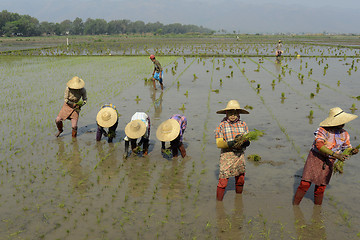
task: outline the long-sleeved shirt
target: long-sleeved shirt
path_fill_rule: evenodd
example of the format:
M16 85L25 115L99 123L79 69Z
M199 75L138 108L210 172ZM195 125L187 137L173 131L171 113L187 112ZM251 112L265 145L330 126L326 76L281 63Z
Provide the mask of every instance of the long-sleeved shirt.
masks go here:
M180 134L179 132L180 138L180 142L184 141L183 140L183 135L186 129L187 125L187 120L185 116L178 114L176 114L171 117L170 118L170 119L174 119L179 123L180 127Z
M241 134L241 135L245 134L249 132L247 124L243 121L239 119L235 120L237 121L231 122L226 116L215 130L215 138L223 138L226 142L231 141L233 141L237 135Z
M71 89L68 87L66 87L64 94L64 100L66 104L72 105L76 103L82 98L82 100L84 101L84 105L87 101L87 93L85 88L77 89Z

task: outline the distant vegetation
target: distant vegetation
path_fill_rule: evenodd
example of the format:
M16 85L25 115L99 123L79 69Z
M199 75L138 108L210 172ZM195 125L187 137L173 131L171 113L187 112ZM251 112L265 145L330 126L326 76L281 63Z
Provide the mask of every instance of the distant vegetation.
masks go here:
M3 10L0 14L0 36L30 36L53 35L97 35L110 34L108 35L117 34L152 34L156 35L171 34L179 34L194 33L211 34L216 31L200 26L192 25L184 25L177 23L165 25L159 22L145 24L143 21L138 21L132 22L129 20L113 20L108 22L103 19L94 19L88 18L84 23L81 18L77 17L74 21L65 20L60 23L40 22L35 18L28 15L21 15L17 13L13 13Z

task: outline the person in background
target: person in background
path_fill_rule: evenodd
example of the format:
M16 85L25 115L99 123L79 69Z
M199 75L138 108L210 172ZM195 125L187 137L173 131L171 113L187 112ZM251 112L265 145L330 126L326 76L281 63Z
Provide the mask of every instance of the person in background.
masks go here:
M226 108L215 112L218 114L226 114L226 116L215 130L216 146L221 149L220 160L220 164L219 179L217 187L217 193L216 197L218 201L222 201L225 193L225 187L226 189L230 177L235 177L235 185L236 193L241 194L243 190L243 186L245 181L245 170L246 164L244 154L246 147L250 145L250 141L246 141L240 145L236 144L236 139L249 132L247 124L240 119L240 114L250 114L247 110L241 108L237 100L230 100L227 104Z
M282 40L279 40L277 45L276 48L276 57L280 57L282 54L283 53L282 48Z
M116 130L118 125L118 121L119 115L116 109L116 106L112 104L108 103L101 106L101 108L97 115L96 119L98 128L97 129L96 137L96 141L100 141L102 136L103 135L108 138L108 143L112 142L116 135ZM109 128L107 133L104 128Z
M165 146L165 142L170 142L170 147L172 154L173 158L178 156L178 150L180 150L181 156L184 158L186 155L186 151L183 142L183 135L186 129L187 125L187 120L185 116L179 114L175 114L172 116L167 120L161 123L158 128L156 134L157 138L162 142L162 145L161 150L163 154L166 150Z
M78 129L77 125L80 111L82 106L86 105L87 99L87 95L85 87L84 89L85 83L80 77L75 76L67 82L67 86L65 90L64 97L64 103L55 121L58 131L55 135L58 138L63 131L63 121L67 119L71 120L72 128L72 137L76 138L77 134L77 129Z
M150 119L148 115L144 112L136 112L132 117L130 122L126 125L125 130L126 137L124 138L125 142L125 149L124 158L128 158L129 148L129 141L131 144L131 148L133 153L136 153L138 148L142 145L143 149L143 156L147 156L148 154L149 143L150 131ZM136 143L138 138L141 138L139 142L140 143Z
M155 91L157 89L156 86L155 80L159 81L161 88L162 91L163 89L163 71L162 67L160 63L155 57L154 55L150 55L149 59L150 58L154 65L154 70L152 74L152 79Z
M357 115L345 113L340 107L330 108L328 117L320 123L320 127L314 133L315 137L304 167L301 181L298 187L293 200L293 205L299 205L304 196L312 183L315 183L314 196L314 205L322 205L324 192L326 187L329 183L333 172L333 167L335 160L345 161L349 156L341 153L347 148L351 148L349 133L345 130L343 128L345 124L357 118ZM358 149L354 148L351 152L353 154L358 154Z

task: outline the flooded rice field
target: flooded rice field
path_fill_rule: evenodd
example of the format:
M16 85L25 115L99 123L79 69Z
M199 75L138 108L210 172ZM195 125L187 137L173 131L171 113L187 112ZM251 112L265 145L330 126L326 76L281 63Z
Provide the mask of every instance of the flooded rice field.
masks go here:
M234 47L226 56L221 56L221 46L210 45L220 55L211 57L196 56L196 44L187 46L187 50L172 48L177 54L168 54L171 49L143 47L144 54L159 52L158 59L164 68L164 91L153 89L152 82L146 80L151 76L153 65L147 56L1 56L0 75L2 85L0 97L1 110L0 169L0 239L357 239L360 235L360 210L358 203L360 188L358 155L347 161L342 175L334 175L328 187L321 207L313 207L313 185L297 209L292 206L292 198L300 181L303 165L313 140L313 133L332 107L338 106L347 112L359 114L359 49L316 46L309 45L305 48L294 45L285 46L284 58L278 61L270 55L273 50L269 45L251 45L245 55L259 54L259 56L237 56L245 53ZM234 179L230 179L223 202L215 201L220 150L215 146L214 131L224 116L215 113L231 99L235 99L251 113L241 116L251 130L258 129L266 134L248 147L244 156L258 154L263 159L259 162L248 161L243 195L235 194ZM64 132L58 139L54 136L56 132L55 119L63 103L63 95L67 81L75 75L84 79L89 100L80 113L78 138L71 138L71 121L64 121ZM160 123L176 113L185 114L189 123L184 135L184 142L188 157L168 158L161 154L161 144L154 135ZM124 159L124 128L136 111L146 111L151 119L149 156L134 156ZM105 138L96 143L96 115L103 103L114 103L121 115L114 142L109 144ZM350 134L353 146L359 144L360 120L356 119L345 126ZM183 50L195 56L179 56ZM210 51L202 47L205 54ZM50 49L54 52L62 50Z

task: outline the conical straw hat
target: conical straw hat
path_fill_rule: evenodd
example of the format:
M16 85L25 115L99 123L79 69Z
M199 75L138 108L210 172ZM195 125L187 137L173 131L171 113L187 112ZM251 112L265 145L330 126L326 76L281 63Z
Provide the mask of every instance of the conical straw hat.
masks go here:
M341 125L351 121L357 118L358 116L353 114L345 113L341 108L337 107L333 108L331 108L329 112L329 116L323 121L319 124L322 127L332 127Z
M67 82L67 86L72 89L80 89L84 88L85 84L85 82L80 78L76 76L74 77L70 80Z
M97 123L102 127L109 127L113 126L116 122L118 118L116 110L110 107L104 107L106 108L102 108L98 113L96 119Z
M168 119L160 124L157 130L156 135L157 139L164 142L171 141L178 137L178 136L180 132L180 124L174 119Z
M142 120L136 119L138 120L133 120L126 125L125 129L125 133L128 138L135 139L142 137L146 132L146 125Z
M226 108L223 109L216 112L218 114L226 114L226 111L229 110L238 110L240 114L248 114L250 113L246 110L241 108L240 105L237 100L230 100L227 104Z

